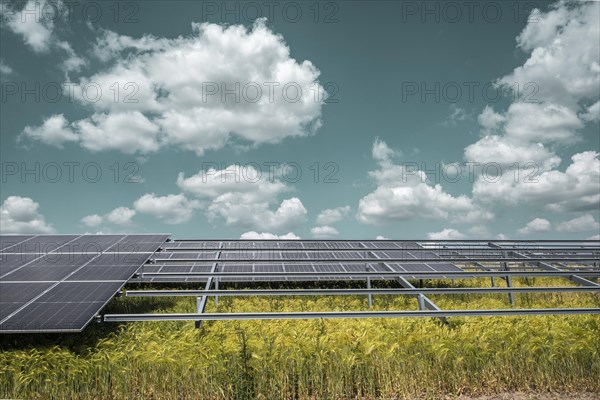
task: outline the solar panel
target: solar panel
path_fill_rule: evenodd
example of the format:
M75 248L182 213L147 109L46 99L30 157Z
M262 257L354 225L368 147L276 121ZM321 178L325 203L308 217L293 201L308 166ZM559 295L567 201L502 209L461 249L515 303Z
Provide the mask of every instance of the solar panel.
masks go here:
M81 331L132 276L167 239L169 235L38 235L34 236L0 236L3 251L0 255L0 333L33 332L62 332Z
M293 273L298 272L343 272L347 274L337 276L272 276L220 277L219 281L284 281L288 280L301 281L330 280L365 280L366 276L348 274L347 272L390 271L390 267L385 266L386 260L395 260L391 271L408 272L413 271L442 272L463 272L459 267L447 262L417 263L419 259L433 259L440 258L435 251L422 247L418 242L375 241L197 241L169 242L165 247L165 251L155 254L154 259L161 267L145 268L145 273L181 273L182 276L160 276L152 275L142 277L144 281L206 281L206 276L183 275L189 272L209 272L211 264L207 264L207 270L195 271L176 267L197 261L218 261L219 271L228 273L277 272ZM393 275L371 276L371 279L395 279ZM276 265L276 261L281 261L282 270L267 265ZM342 260L365 260L365 263L355 262L349 263ZM405 269L397 260L407 260ZM372 263L373 258L381 259L382 263ZM298 262L302 260L306 260L306 265ZM267 260L271 263L261 263Z
M18 244L26 240L30 239L34 237L34 235L5 235L1 237L0 238L0 251L3 251L13 247Z

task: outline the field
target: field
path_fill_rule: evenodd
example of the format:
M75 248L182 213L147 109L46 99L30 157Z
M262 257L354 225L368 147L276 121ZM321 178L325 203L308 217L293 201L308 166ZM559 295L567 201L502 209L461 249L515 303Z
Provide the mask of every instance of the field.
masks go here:
M81 335L5 336L1 338L0 367L0 398L89 399L313 399L430 398L489 395L520 392L544 397L553 393L585 394L590 399L600 392L600 316L575 316L451 318L446 325L435 319L374 319L207 322L198 330L190 322L154 322L92 325ZM211 299L206 311L268 311L367 310L366 296L220 298L218 307ZM195 298L117 298L109 304L107 312L195 312ZM597 294L579 293L547 294L517 294L517 307L600 307L600 298ZM508 308L506 295L438 295L430 297L443 309L476 308ZM412 296L374 296L374 309L416 309L418 303ZM515 285L564 286L566 281L536 278L535 280L515 279ZM441 282L445 286L486 286L484 279L462 282Z

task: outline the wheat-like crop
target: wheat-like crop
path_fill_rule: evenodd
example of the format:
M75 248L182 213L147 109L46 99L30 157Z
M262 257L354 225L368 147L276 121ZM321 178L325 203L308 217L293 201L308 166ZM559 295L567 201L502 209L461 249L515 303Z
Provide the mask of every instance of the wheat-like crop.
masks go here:
M600 317L569 316L452 318L447 326L434 319L357 319L335 320L228 321L204 323L201 330L186 322L150 322L89 327L84 334L35 337L2 337L0 359L0 398L88 399L276 399L435 398L445 394L476 394L515 391L549 392L553 391L600 392ZM218 307L211 300L206 311L260 311L363 310L368 308L365 296L294 298L222 298ZM144 309L156 312L193 312L196 299L170 299L117 298L109 306L113 312L130 312ZM516 307L600 307L600 300L592 294L518 294ZM432 297L437 304L446 309L507 307L506 295L437 295ZM417 309L416 300L405 296L374 296L374 309ZM484 280L453 282L462 286L483 286ZM557 285L557 280L537 278L536 285ZM515 285L533 284L517 278Z

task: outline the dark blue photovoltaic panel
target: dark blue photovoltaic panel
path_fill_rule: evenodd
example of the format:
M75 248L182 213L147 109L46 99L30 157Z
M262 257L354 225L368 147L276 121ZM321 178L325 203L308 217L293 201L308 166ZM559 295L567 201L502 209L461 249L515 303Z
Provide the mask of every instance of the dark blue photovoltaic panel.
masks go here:
M28 302L33 299L41 293L51 287L55 283L51 282L36 282L10 283L0 282L0 320L5 318L22 307Z
M6 275L2 281L59 281L67 277L71 273L73 272L74 266L63 266L51 264L53 265L35 266L26 266Z
M16 245L20 243L33 237L35 235L4 235L0 237L0 251L4 251L11 252Z
M46 303L34 302L30 304L0 325L0 332L8 333L13 332L79 332L91 321L99 310L104 306L105 302L101 301L97 302L64 302Z
M36 300L36 302L42 303L65 302L84 302L105 301L110 298L121 289L122 282L71 282L67 281L58 283L53 289Z
M81 252L90 255L97 255L105 251L113 248L119 241L123 239L123 235L86 235L78 238L64 246L61 250L68 252Z
M126 282L167 239L168 235L40 235L24 239L15 245L8 247L8 243L17 242L15 237L0 236L5 251L0 256L0 333L21 332L58 332L81 331Z
M22 242L9 249L5 250L5 252L18 253L30 253L45 254L56 250L71 241L80 236L77 235L38 235L38 236Z
M20 309L19 308L23 307L25 303L17 302L0 302L0 320L4 319L11 315L13 313Z
M32 299L38 294L51 287L55 283L51 282L30 282L14 283L0 282L0 302L19 302L23 303Z
M36 259L39 255L28 253L24 253L20 254L0 254L0 278L13 271L31 262Z

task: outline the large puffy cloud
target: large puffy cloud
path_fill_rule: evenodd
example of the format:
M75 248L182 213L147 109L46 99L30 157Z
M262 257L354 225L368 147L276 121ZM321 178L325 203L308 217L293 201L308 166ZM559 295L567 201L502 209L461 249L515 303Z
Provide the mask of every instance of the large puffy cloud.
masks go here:
M91 108L93 113L90 117L73 123L74 132L79 135L82 146L92 150L118 149L125 152L146 154L155 151L160 147L170 145L203 154L206 150L223 148L228 142L255 145L278 142L287 137L311 135L320 127L321 110L325 97L325 90L318 83L319 70L309 61L299 62L292 58L283 37L271 31L262 20L258 20L250 30L240 25L226 27L211 23L193 24L193 35L169 39L146 36L138 40L105 30L94 51L102 59L113 63L107 69L92 76L80 78L81 86L100 88L102 95L94 102L84 99L80 90L75 90L76 98ZM133 126L122 125L121 120L132 119ZM119 99L115 101L115 87L119 87ZM35 139L45 140L37 136L30 136ZM226 94L232 90L237 94Z
M342 220L347 217L351 210L350 206L346 205L346 206L339 207L332 209L326 209L322 211L317 217L316 222L319 225L328 225L336 223Z
M600 223L595 220L592 214L584 214L584 215L577 217L567 221L562 222L557 225L556 230L560 232L581 232L596 231L600 231Z
M529 177L527 176L535 171L524 173L517 179L512 171L497 177L480 178L474 183L473 192L476 198L489 202L499 202L513 205L526 204L545 208L551 211L573 211L596 210L600 207L600 161L598 152L589 151L573 155L571 164L563 172L556 170L542 171Z
M548 220L541 218L535 218L529 222L522 228L518 230L518 234L526 235L534 233L548 232L552 230L552 225Z
M498 83L522 89L514 101L503 114L486 107L478 118L484 135L480 140L465 148L465 160L482 164L495 163L502 167L502 174L497 177L478 175L473 187L474 198L482 202L504 203L512 205L523 204L552 211L582 211L600 208L600 178L598 153L593 151L581 152L570 157L572 161L564 171L558 170L561 160L556 153L559 145L570 144L581 140L579 131L586 123L597 121L600 84L599 47L595 39L600 34L599 2L569 2L559 1L546 12L534 11L537 21L530 21L517 39L519 47L530 53L528 60L510 74L500 79ZM529 83L533 83L538 91L534 95L536 102L530 102L529 91L522 90Z
M406 166L393 164L390 155L395 154L391 149L387 150L387 144L377 139L373 146L373 157L378 161L379 169L368 173L378 184L377 188L359 201L357 217L362 223L379 224L389 223L419 217L453 220L460 220L466 222L478 222L492 219L493 215L477 206L470 198L464 195L454 196L444 192L440 184L430 185L426 173L422 171L410 169Z
M534 83L539 90L533 97L540 101L572 106L581 98L597 99L600 82L600 47L595 39L600 36L600 21L598 17L600 4L596 2L573 2L559 1L546 13L534 10L536 16L535 21L530 21L517 38L518 45L524 50L530 53L528 60L499 81L509 86L518 83L522 89L526 83Z
M30 198L17 196L8 196L0 207L0 232L4 234L41 234L54 233L55 231L51 224L46 223L44 217L38 210L39 204Z
M288 231L302 224L306 219L307 211L299 198L293 197L279 201L279 196L292 190L281 181L261 172L252 166L231 165L223 169L209 169L187 178L181 173L177 180L178 186L185 192L208 201L207 217L212 221L222 218L227 225L251 229L278 232Z

